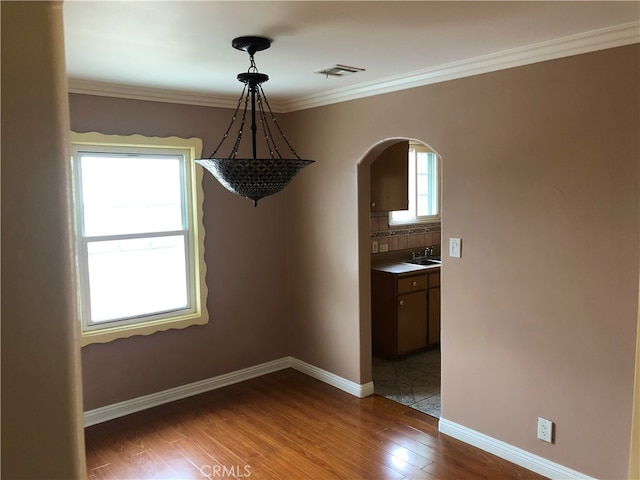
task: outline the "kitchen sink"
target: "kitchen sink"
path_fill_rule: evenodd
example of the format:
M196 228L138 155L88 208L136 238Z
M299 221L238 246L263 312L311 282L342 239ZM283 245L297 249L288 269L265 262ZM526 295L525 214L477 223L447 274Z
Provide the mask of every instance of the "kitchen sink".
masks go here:
M408 263L419 265L427 266L430 265L441 265L441 259L438 257L418 257L409 261Z

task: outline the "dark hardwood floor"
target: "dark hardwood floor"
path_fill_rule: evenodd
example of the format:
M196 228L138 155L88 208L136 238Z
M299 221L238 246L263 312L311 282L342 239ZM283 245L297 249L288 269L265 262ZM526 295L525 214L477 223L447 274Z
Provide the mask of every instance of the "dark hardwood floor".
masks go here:
M377 395L359 399L296 371L288 369L87 428L86 433L88 479L194 479L241 478L264 479L372 479L539 479L543 477L438 432L437 419Z

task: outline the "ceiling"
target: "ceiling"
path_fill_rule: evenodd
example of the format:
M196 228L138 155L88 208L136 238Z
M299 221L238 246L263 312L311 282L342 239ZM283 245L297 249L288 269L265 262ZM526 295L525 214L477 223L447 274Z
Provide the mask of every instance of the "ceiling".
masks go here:
M414 1L235 1L65 1L64 6L66 60L71 91L94 94L208 105L234 106L242 88L235 76L249 68L248 54L231 48L231 39L244 35L262 35L274 40L271 48L254 55L258 70L271 76L264 89L275 111L286 111L307 108L549 59L640 42L640 2L586 1L554 2ZM364 72L342 77L328 77L313 72L336 64L365 68Z

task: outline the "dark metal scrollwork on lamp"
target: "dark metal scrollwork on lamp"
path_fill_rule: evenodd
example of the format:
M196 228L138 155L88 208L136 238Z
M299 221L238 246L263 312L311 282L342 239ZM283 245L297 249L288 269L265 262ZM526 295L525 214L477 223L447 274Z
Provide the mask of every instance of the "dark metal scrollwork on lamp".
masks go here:
M314 161L301 159L291 145L277 122L262 88L262 84L269 79L268 75L258 72L254 59L255 52L270 48L271 40L263 37L245 36L233 39L232 45L236 49L246 51L250 57L250 66L247 72L238 74L237 79L245 85L230 123L219 144L208 158L195 161L206 169L229 191L252 200L255 207L260 199L278 192L288 185L296 174ZM238 150L240 146L250 105L252 158L237 158ZM234 144L228 157L217 156L217 152L229 137L229 133L236 122L240 122ZM259 121L269 155L267 158L257 158L257 121ZM282 144L286 145L293 158L284 158L280 151ZM277 132L282 140L279 147L272 132Z

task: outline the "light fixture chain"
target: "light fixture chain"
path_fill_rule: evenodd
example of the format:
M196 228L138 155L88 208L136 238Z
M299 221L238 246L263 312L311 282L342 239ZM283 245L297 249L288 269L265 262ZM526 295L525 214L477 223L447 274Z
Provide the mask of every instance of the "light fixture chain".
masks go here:
M278 147L272 134L270 128L262 100L263 94L261 87L257 91L257 95L259 111L260 119L264 135L265 142L269 150L271 158L275 158L274 151L276 152L279 158L283 158L279 151Z
M245 98L244 107L240 125L234 146L231 153L230 158L235 159L237 154L237 153L244 130L244 126L246 121L246 116L248 105L250 95L248 93ZM246 84L243 90L243 95L247 88Z
M228 137L228 135L233 125L237 118L237 115L239 110L247 88L246 83L240 96L235 110L230 123L229 124L226 131L223 136L221 140L213 152L209 157L211 159L215 158L216 154L224 142ZM236 144L239 142L236 140ZM246 111L246 105L245 108Z
M262 90L262 88L259 84L258 88L259 88L265 103L274 123L283 139L293 155L298 159L300 159L300 157L292 146L287 139L282 129L281 129L275 116L273 113L268 101Z
M251 54L250 57L250 65L247 71L249 73L257 73L258 71L256 64L255 65L254 55Z

